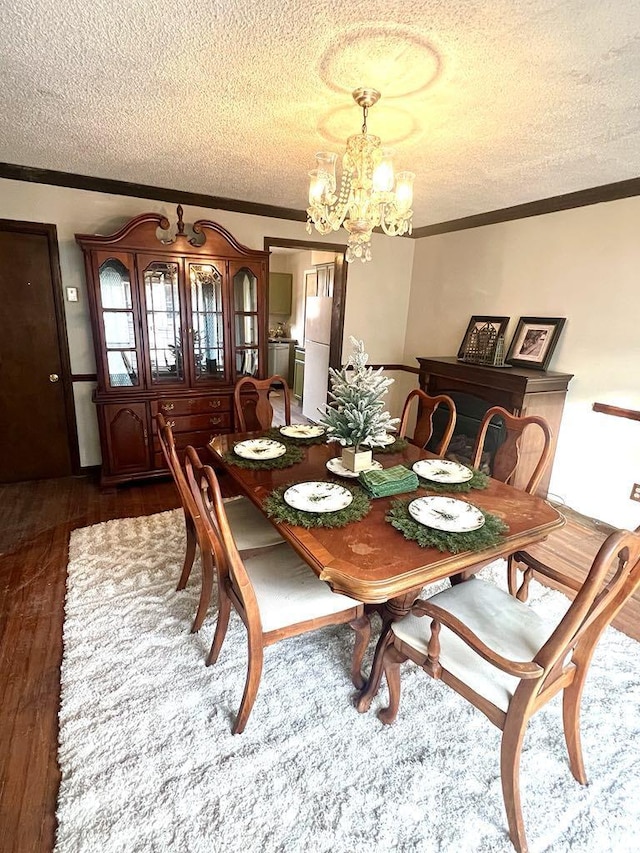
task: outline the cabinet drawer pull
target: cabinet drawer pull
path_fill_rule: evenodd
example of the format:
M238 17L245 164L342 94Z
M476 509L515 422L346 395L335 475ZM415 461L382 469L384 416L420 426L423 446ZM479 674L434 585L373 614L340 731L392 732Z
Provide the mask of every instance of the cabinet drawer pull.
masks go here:
M208 405L212 408L219 408L221 405L222 401L218 399L216 400L210 400Z
M214 426L216 426L222 423L222 418L218 417L213 417L209 419L210 424Z
M161 405L162 412L166 412L171 411L175 408L174 403L170 402Z
M174 420L168 420L167 422L166 420L166 425L173 429L176 427L176 421Z

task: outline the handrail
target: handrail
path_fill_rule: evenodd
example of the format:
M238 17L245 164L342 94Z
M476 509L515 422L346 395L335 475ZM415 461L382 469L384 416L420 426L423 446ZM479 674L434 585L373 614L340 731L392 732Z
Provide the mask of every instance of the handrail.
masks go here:
M640 421L640 411L595 402L592 407L593 411L599 412L605 414L633 420Z

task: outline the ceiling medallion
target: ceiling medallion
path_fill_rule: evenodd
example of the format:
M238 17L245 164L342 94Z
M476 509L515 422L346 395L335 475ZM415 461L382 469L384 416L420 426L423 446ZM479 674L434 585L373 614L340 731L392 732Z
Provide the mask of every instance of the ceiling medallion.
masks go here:
M379 226L388 236L401 236L412 231L412 211L414 172L402 171L394 175L391 151L382 148L380 138L367 132L367 112L381 97L380 92L371 88L358 88L352 93L355 101L363 110L363 122L361 134L349 136L342 160L342 175L340 188L337 194L336 167L337 154L330 152L316 153L316 168L310 172L309 199L307 230L311 234L313 225L323 236L343 226L349 234L346 256L348 263L358 258L363 262L371 260L371 235L374 228Z

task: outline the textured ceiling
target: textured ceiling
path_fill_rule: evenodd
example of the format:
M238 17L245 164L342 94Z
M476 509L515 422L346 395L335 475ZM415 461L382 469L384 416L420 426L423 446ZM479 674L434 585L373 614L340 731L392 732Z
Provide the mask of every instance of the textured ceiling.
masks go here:
M397 167L416 171L414 226L421 226L640 176L640 3L635 0L411 0L352 0L348 4L329 0L183 0L179 3L135 0L6 0L0 6L0 161L300 209L307 205L307 175L318 149L343 150L345 137L360 130L361 114L351 99L350 90L364 84L381 90L383 98L370 112L369 129L394 146Z

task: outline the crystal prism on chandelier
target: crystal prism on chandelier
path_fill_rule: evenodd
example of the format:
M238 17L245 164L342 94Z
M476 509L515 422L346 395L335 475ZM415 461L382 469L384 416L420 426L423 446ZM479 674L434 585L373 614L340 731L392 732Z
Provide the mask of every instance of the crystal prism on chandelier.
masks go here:
M378 225L388 236L398 236L412 232L412 210L414 173L405 170L394 174L391 152L382 148L380 138L367 132L367 117L369 108L379 100L381 94L373 88L358 88L351 94L363 111L362 133L348 137L342 161L342 176L340 188L337 194L336 169L337 154L329 152L316 153L316 168L310 172L309 199L307 230L311 234L313 225L323 236L343 226L349 233L346 260L350 262L358 258L363 262L371 260L371 233Z

